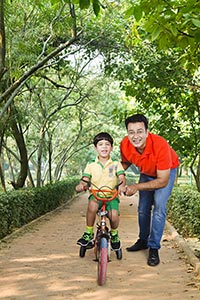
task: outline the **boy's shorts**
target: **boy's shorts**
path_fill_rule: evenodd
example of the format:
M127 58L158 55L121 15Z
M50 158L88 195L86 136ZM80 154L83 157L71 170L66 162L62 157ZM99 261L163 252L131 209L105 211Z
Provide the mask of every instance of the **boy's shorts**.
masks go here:
M118 211L118 215L120 215L119 206L120 201L118 197L117 197L112 200L106 203L106 210L108 211L112 210L116 210ZM88 199L88 201L93 200L98 201L99 205L99 209L101 208L103 203L101 202L103 201L96 200L94 196L92 195L90 195Z

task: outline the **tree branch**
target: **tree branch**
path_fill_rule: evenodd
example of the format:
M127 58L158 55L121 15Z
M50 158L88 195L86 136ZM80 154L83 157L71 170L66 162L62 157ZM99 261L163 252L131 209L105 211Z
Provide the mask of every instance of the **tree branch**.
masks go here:
M2 102L14 92L19 86L21 87L26 81L29 78L37 71L45 65L48 61L56 56L62 51L66 48L73 44L79 37L81 35L82 31L80 31L76 36L72 38L68 41L66 43L62 44L59 46L53 51L48 55L41 60L33 66L26 72L21 76L21 78L14 82L14 84L7 89L0 97L0 103ZM12 102L13 98L12 100L9 100Z

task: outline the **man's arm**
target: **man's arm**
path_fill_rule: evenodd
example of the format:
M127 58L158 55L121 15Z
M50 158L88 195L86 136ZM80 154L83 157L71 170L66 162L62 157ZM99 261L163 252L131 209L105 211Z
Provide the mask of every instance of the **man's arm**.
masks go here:
M128 167L132 164L129 162L121 162L122 165L125 171L126 169L127 171Z
M128 186L127 185L126 191L126 195L129 196L133 195L134 194L138 191L144 190L149 191L161 188L163 188L168 184L170 173L170 169L166 169L168 170L157 170L157 177L151 181L139 183Z

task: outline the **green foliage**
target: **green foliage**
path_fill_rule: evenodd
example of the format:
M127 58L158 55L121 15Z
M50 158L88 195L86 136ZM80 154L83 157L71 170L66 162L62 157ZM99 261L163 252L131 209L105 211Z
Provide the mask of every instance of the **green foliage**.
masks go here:
M199 65L199 58L198 60L199 53L200 31L200 22L199 18L200 2L195 0L175 0L171 1L151 0L137 0L133 2L129 1L129 6L125 12L125 17L127 18L134 17L133 26L136 27L138 38L143 40L147 39L151 42L155 42L160 49L181 48L184 50L184 57L187 58L185 64L186 67L191 70L196 70ZM138 9L140 12L138 15Z
M168 202L168 220L172 223L179 233L185 237L196 237L200 238L200 193L195 190L194 187L188 186L183 186L179 187L174 187L172 194Z
M18 78L39 60L45 56L57 46L71 37L71 17L69 11L65 9L62 1L53 1L47 0L45 1L31 0L23 1L14 2L7 7L5 22L6 32L6 65L9 69L10 80L14 81ZM17 18L16 15L16 10L17 12Z
M199 153L199 74L194 72L195 66L199 64L199 47L194 53L188 50L197 44L199 21L197 13L199 1L139 1L64 0L29 1L15 1L8 4L5 16L7 46L6 64L9 78L5 78L7 83L14 83L32 66L72 36L74 27L83 33L73 46L66 49L56 57L54 57L41 69L36 72L17 93L14 102L18 114L13 116L22 130L27 150L33 181L39 185L54 181L69 175L80 173L92 151L88 148L94 135L101 129L108 130L116 141L116 155L119 155L118 143L125 133L124 120L127 115L139 111L146 114L150 118L151 129L157 133L163 135L180 154L188 166ZM5 182L16 180L20 163L19 150L13 138L8 120L4 119L1 124L6 125L1 157L10 166L5 172ZM157 45L161 45L167 51L158 51ZM177 48L179 42L187 47ZM119 91L118 79L123 90ZM187 36L194 33L195 39ZM91 13L92 5L95 13ZM182 36L181 29L186 34Z
M69 200L74 196L75 192L75 187L80 180L74 177L66 180L58 182L52 185L48 184L42 188L34 188L24 189L13 191L6 193L0 193L0 238L2 238L24 225L38 217L48 212L53 210Z
M93 10L96 16L98 16L98 15L100 12L101 4L100 6L100 1L98 0L82 0L76 1L76 0L72 2L75 4L77 4L79 1L79 5L80 9L88 9L92 3Z
M199 84L199 72L192 73L191 70L184 68L181 61L183 50L178 50L158 51L156 47L149 43L143 43L142 45L138 45L131 49L129 53L124 56L122 54L117 64L115 59L110 62L107 72L117 78L121 83L121 87L125 92L127 97L125 101L130 102L133 108L129 110L129 114L137 112L143 113L147 115L150 121L150 130L166 138L184 161L185 165L190 167L193 163L194 171L198 176L198 161L200 145L199 133L200 115L199 97L200 93L198 88ZM200 181L197 176L197 182Z

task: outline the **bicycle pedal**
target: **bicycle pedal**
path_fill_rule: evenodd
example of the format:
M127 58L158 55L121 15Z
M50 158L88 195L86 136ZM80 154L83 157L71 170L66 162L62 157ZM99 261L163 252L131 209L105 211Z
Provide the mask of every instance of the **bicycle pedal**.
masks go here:
M95 262L96 262L100 261L97 259L92 260Z
M98 211L97 214L99 216L103 216L107 215L108 211Z
M86 247L86 249L92 249L94 247L94 243L92 242L90 242Z
M117 249L113 249L111 246L111 251L116 252L121 250L121 248Z

